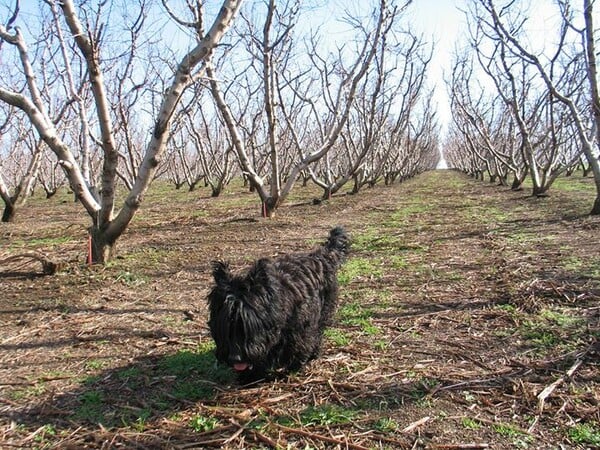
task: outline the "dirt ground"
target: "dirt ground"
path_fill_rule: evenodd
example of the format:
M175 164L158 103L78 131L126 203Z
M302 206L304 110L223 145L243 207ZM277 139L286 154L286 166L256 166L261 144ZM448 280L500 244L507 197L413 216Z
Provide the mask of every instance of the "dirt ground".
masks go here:
M319 193L300 186L274 219L261 219L256 195L232 187L219 198L211 199L208 191L177 191L167 186L155 186L126 234L119 241L117 258L104 267L86 266L86 216L67 194L49 201L35 197L12 224L0 224L0 448L244 448L533 449L600 448L600 218L587 216L593 200L592 181L579 178L560 180L549 198L538 199L450 171L432 171L393 187L377 186L355 195L341 195L316 205L311 200ZM312 250L336 224L345 226L354 240L351 256L340 274L340 305L334 326L328 331L321 357L287 379L245 387L239 386L228 369L216 365L207 325L206 297L211 285L210 262L224 258L240 271L257 257ZM56 275L44 276L40 263L22 255L33 250L60 264Z

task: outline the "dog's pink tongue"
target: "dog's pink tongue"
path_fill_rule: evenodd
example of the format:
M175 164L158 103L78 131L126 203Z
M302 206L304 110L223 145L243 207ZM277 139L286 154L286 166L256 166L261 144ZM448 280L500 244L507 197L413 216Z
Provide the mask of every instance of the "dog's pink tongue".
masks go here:
M234 370L239 371L243 371L247 369L248 368L248 364L246 363L235 363L233 366Z

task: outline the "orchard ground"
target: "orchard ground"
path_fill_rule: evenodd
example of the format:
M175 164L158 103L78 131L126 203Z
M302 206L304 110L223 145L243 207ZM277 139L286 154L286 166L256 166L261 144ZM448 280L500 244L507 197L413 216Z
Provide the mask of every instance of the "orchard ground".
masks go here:
M0 447L5 448L437 448L441 449L590 448L600 447L600 218L586 216L594 199L593 182L577 175L557 181L548 198L537 199L451 171L431 171L396 186L377 186L355 195L340 195L315 206L319 191L300 187L273 219L261 219L256 195L232 186L220 198L211 198L207 189L190 192L155 183L133 223L118 243L118 257L105 266L86 266L88 218L67 192L49 200L36 197L17 214L16 223L0 225ZM257 257L309 251L325 239L331 226L344 225L353 238L353 252L340 274L340 305L333 328L328 330L321 357L287 379L241 388L228 369L216 365L207 325L206 297L211 285L210 261L224 258L240 271ZM60 265L57 274L43 276L40 263L19 255L39 251Z

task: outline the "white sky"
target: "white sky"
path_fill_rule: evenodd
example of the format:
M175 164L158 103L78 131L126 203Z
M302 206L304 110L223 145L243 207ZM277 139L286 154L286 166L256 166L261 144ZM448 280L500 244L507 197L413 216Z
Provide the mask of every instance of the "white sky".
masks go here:
M456 40L460 33L466 31L466 27L463 13L457 9L457 5L464 3L460 0L414 0L410 8L410 14L413 19L412 23L416 33L423 33L427 42L432 40L436 43L432 60L428 69L428 80L437 88L435 93L438 106L438 113L440 121L444 124L448 123L451 117L450 107L443 78L443 72L450 70L452 54Z

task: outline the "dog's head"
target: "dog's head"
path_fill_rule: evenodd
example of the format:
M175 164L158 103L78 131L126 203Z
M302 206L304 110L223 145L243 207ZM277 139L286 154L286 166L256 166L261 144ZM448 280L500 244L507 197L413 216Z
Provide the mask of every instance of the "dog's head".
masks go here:
M228 365L238 372L242 372L266 365L268 352L279 338L281 319L272 304L272 299L277 287L277 280L271 275L274 269L269 259L258 260L247 274L239 276L231 273L228 264L219 261L213 263L213 275L215 284L208 297L209 307L209 327L216 346L216 356L219 361Z

